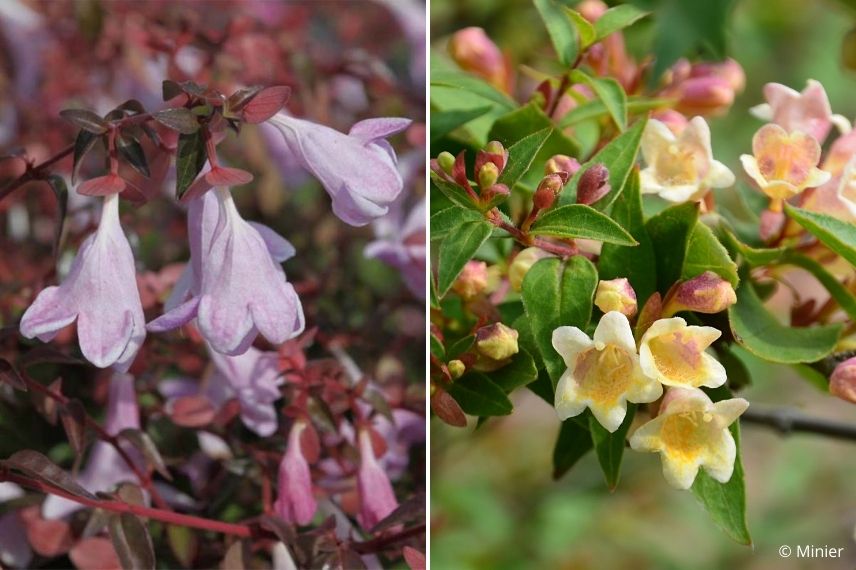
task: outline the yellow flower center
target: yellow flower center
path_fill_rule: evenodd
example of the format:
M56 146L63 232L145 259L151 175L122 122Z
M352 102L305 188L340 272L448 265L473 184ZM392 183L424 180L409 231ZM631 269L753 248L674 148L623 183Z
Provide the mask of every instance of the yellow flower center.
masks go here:
M702 354L704 347L700 346L696 339L682 331L670 333L658 336L650 340L648 344L655 364L661 374L675 381L689 384L700 375L702 366Z
M661 436L663 447L672 454L677 455L686 460L690 460L698 456L710 442L713 429L717 427L712 414L700 411L693 411L669 415L665 420L662 427Z
M630 354L619 347L612 345L607 345L600 348L594 347L584 352L578 357L574 371L574 376L579 386L579 395L601 404L610 404L615 402L628 391L633 381L633 361Z
M658 180L666 186L672 186L692 184L698 181L699 173L692 149L682 149L674 144L670 144L666 152L661 152L657 158L655 168Z

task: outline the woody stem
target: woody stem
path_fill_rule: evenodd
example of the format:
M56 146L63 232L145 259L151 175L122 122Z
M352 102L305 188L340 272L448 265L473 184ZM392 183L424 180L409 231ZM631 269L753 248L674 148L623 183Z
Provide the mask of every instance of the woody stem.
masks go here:
M810 433L850 441L856 441L856 424L837 422L821 418L809 416L788 408L766 408L750 407L740 417L741 422L764 426L773 429L782 435L789 435L793 433Z

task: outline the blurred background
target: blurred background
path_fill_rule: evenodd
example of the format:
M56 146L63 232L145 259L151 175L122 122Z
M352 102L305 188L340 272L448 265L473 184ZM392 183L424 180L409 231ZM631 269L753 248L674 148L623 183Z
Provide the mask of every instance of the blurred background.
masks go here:
M622 480L615 494L608 493L595 457L589 454L558 482L551 481L552 449L559 426L554 410L526 389L514 393L515 412L510 417L492 419L479 429L459 430L433 420L431 437L432 497L431 560L438 568L699 569L738 568L765 569L798 568L852 569L856 563L856 444L811 435L780 435L763 427L744 424L742 445L748 497L748 523L755 547L737 545L715 526L691 494L670 489L663 480L657 456L625 453ZM856 118L856 74L845 67L847 35L856 25L856 11L845 2L736 0L725 27L728 54L744 66L748 83L727 116L710 119L715 157L740 173L738 156L751 148L751 137L762 123L748 114L749 107L763 102L762 86L772 80L801 91L809 77L820 81L827 90L834 112ZM554 59L546 32L530 0L431 0L432 54L444 54L448 35L465 26L482 26L514 63L545 69L544 60ZM753 385L739 394L757 405L783 406L835 420L856 423L856 408L807 383L786 367L768 365L740 351L752 374ZM637 59L647 55L662 33L680 35L680 28L657 17L671 10L677 1L638 1L633 3L655 13L626 31L627 44ZM781 545L844 546L843 559L782 559L777 552Z

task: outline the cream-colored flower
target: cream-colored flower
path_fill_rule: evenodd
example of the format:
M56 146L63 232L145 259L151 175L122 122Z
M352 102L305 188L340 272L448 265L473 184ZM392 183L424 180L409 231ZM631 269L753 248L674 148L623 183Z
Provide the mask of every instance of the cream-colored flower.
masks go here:
M817 167L821 157L821 149L817 140L810 135L799 131L788 132L779 125L770 123L760 128L753 137L752 145L753 155L743 154L740 158L745 171L766 195L774 199L789 199L806 189L820 186L829 180L832 175Z
M591 340L579 327L561 326L552 333L552 346L563 358L567 369L558 382L555 398L555 408L561 420L578 415L588 407L601 425L610 432L616 431L625 418L627 402L645 403L657 400L662 395L662 386L654 380L645 376L640 368L635 343L628 319L623 313L612 311L602 317Z
M712 478L723 483L729 481L733 473L736 454L736 444L728 428L750 405L745 399L735 398L713 403L704 392L696 388L671 388L662 402L659 415L637 429L630 439L631 448L638 451L657 452L661 454L664 477L671 486L680 489L690 489L701 466Z
M688 326L684 318L674 317L655 321L641 338L640 353L640 366L645 374L667 386L688 387L696 387L703 386L713 388L721 386L726 380L725 368L714 358L704 351L722 334L716 328L704 326Z
M723 188L731 186L735 180L734 174L722 163L713 159L711 147L709 127L702 117L694 117L677 137L664 123L655 119L650 119L644 131L641 143L641 150L646 166L640 173L640 188L642 193L656 194L668 201L678 203L701 200L710 188Z

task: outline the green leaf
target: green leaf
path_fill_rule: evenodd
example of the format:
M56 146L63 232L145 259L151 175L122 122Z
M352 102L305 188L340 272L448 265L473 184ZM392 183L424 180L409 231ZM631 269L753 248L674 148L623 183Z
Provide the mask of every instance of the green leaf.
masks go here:
M628 27L640 19L648 15L650 13L641 10L630 4L622 4L609 9L598 18L594 24L594 28L596 33L596 41L600 41L610 34Z
M149 177L151 176L144 150L138 140L131 136L123 135L119 134L116 143L118 152L125 160L128 164L144 176Z
M785 247L777 248L757 248L751 247L745 244L736 237L733 232L727 229L723 229L720 234L725 244L726 245L741 256L745 262L752 266L756 266L774 264L781 260L784 255L789 249Z
M717 525L721 528L733 539L742 544L751 545L752 542L746 520L746 496L743 465L742 466L739 422L734 422L729 428L735 441L737 449L737 454L731 479L725 483L721 483L715 480L701 468L691 489L693 493ZM731 398L731 394L725 387L708 392L714 401Z
M577 83L581 83L586 85L592 89L597 97L604 103L605 107L616 125L620 131L624 131L627 126L627 97L622 87L615 79L609 78L595 78L579 70L573 70L570 75L571 80Z
M176 157L176 196L180 199L184 194L202 169L206 160L205 145L200 130L192 134L183 134L179 136Z
M564 12L561 6L552 0L534 0L535 5L546 28L560 63L567 67L571 67L576 61L579 54L577 33L574 25Z
M798 208L786 204L785 209L788 215L832 250L840 255L852 265L856 266L856 225L842 221L827 215L821 214Z
M581 256L575 256L564 262L557 258L548 258L540 260L527 272L522 285L522 296L535 344L540 352L554 387L566 367L561 357L552 346L552 335L554 330L560 326L575 326L584 330L590 319L594 294L598 281L596 269L589 260Z
M464 189L455 183L449 182L432 173L431 178L432 185L442 192L451 202L469 210L478 212L478 206Z
M162 124L182 134L192 134L199 130L200 126L196 116L189 110L182 107L165 109L152 114L153 118Z
M646 229L652 241L656 257L656 264L658 287L661 293L665 293L673 284L681 278L689 240L695 228L698 217L698 203L686 203L670 207L648 220Z
M507 149L509 158L505 168L498 180L498 183L507 185L510 190L518 181L531 167L532 163L544 144L553 132L552 126L533 133L520 139Z
M445 295L465 265L472 257L478 249L491 235L493 226L486 221L474 221L461 224L449 233L439 248L438 269L438 292L441 297Z
M630 174L626 187L616 200L612 210L612 218L630 233L637 242L637 246L630 247L604 243L598 263L600 278L606 280L624 277L628 278L635 291L641 308L650 295L656 291L656 259L652 243L645 228L639 184L638 170Z
M431 111L430 132L430 140L435 141L457 129L469 122L488 113L492 108L492 106L483 106L470 109L454 109L445 111L435 110Z
M124 570L153 570L155 566L155 556L151 538L145 524L135 515L126 512L119 514L114 514L110 517L108 525L109 532L113 545Z
M574 204L554 208L541 215L531 227L529 233L533 235L546 235L565 238L580 238L589 239L626 246L634 246L638 244L632 236L617 223L604 214L588 206L580 204Z
M589 425L592 442L607 484L610 490L614 490L617 486L620 478L621 465L628 432L636 412L635 404L627 403L627 414L620 427L612 434L602 426L593 415L589 414Z
M430 217L430 238L432 241L441 239L447 236L449 232L464 223L484 220L484 216L480 213L474 210L457 207L450 207L437 212Z
M594 25L577 11L567 7L562 7L576 29L577 35L579 39L579 47L580 51L584 51L597 40L597 34Z
M570 470L576 463L580 459L593 448L592 437L586 427L574 419L570 419L561 423L560 430L553 451L553 479L557 480Z
M476 372L470 372L450 384L447 389L448 393L455 399L465 413L477 416L490 416L507 415L512 412L513 406L502 388L495 384L484 374Z
M507 393L511 393L512 391L533 381L537 378L538 374L534 359L526 350L520 349L509 364L499 369L488 374L489 379L497 385Z
M517 103L507 95L499 91L484 81L472 75L466 73L454 71L440 71L431 69L431 86L437 86L463 90L493 103L506 110L511 110L517 108Z
M591 99L583 102L563 116L557 125L560 129L593 119L598 119L610 113L601 99ZM651 110L666 107L671 103L666 99L651 99L646 97L632 96L627 98L627 110L628 114L646 113Z
M827 290L832 297L847 314L852 319L856 319L856 296L846 287L833 275L829 272L818 262L814 259L795 252L789 252L781 258L781 263L788 264L800 267L811 273Z
M430 350L432 355L441 361L445 361L446 357L444 347L441 341L432 333L429 335L430 341Z
M757 295L749 279L744 275L737 290L737 302L728 309L731 330L736 342L752 353L768 361L789 364L817 361L831 353L835 348L842 328L841 324L803 328L788 327L779 323L773 315L769 313Z
M737 266L722 243L718 240L709 227L700 221L695 226L690 236L681 274L681 279L689 279L697 276L707 271L712 271L731 283L734 288L738 285L739 279Z
M615 138L605 146L579 170L570 184L575 188L580 178L589 166L600 163L604 164L609 171L609 182L611 189L609 193L594 204L594 208L603 212L608 212L613 203L623 190L636 161L643 132L648 118L642 118L626 131ZM573 199L572 193L564 192L560 200L565 203Z

